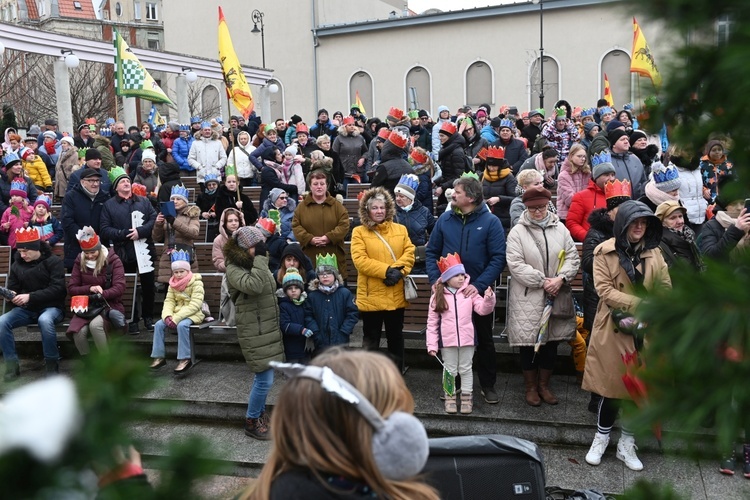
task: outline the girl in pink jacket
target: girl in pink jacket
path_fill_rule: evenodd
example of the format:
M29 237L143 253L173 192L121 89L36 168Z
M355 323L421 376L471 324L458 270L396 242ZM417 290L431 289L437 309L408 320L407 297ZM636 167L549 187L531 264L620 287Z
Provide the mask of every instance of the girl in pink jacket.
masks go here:
M427 324L427 350L430 355L436 356L439 347L443 360L444 366L454 377L459 373L461 377L461 414L470 414L473 409L472 391L473 385L472 362L476 341L472 319L472 312L482 315L489 315L495 307L496 299L492 287L488 287L482 297L474 287L469 288L470 279L465 270L458 254L454 253L441 258L438 262L438 267L442 273L440 279L435 284L429 307ZM445 412L451 414L457 413L456 395L450 396L445 393Z

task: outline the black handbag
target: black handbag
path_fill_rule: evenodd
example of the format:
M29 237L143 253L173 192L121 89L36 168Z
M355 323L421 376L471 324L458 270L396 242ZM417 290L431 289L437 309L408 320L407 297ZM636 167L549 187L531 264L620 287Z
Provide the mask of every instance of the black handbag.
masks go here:
M415 259L415 263L424 263L426 260L426 245L417 245L419 246L415 246L415 253L414 251Z

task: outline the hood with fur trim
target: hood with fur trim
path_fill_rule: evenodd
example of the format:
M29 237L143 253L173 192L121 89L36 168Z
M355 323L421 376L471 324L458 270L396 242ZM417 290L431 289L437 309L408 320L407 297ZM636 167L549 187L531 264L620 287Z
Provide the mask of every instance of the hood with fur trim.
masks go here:
M379 195L385 198L386 216L384 222L392 222L395 215L395 201L388 191L382 187L376 187L365 191L360 202L358 213L360 218L361 224L371 229L378 225L369 217L369 211L366 209L368 200Z
M226 265L233 264L248 270L252 269L254 260L254 257L250 256L245 249L240 247L234 238L229 238L223 249Z
M349 136L356 137L360 135L360 131L356 126L351 134L347 133L345 124L340 126L338 128L338 135L345 136Z
M196 205L188 205L179 215L185 215L192 218L196 218L200 217L201 213L200 208Z
M218 140L220 136L220 135L217 131L212 129L212 133L210 138L207 140ZM202 140L203 138L202 133L202 129L194 133L193 136L195 140Z
M613 234L614 223L609 216L606 207L592 211L588 218L588 220L591 229L594 229L604 234L612 236Z
M220 234L229 240L230 236L226 232L225 226L226 222L226 219L229 214L233 214L238 215L240 222L240 227L246 226L245 225L244 215L242 211L232 207L227 207L222 213L220 217L219 230Z

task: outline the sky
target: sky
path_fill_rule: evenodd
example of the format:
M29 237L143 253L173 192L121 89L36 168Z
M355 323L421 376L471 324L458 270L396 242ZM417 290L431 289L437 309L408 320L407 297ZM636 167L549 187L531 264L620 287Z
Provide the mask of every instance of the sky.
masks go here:
M511 3L515 2L512 0L462 0L458 1L454 0L408 0L409 8L417 13L421 13L430 8L437 8L444 11L457 10L479 7L485 7L489 5L497 5ZM517 0L518 4L524 0Z

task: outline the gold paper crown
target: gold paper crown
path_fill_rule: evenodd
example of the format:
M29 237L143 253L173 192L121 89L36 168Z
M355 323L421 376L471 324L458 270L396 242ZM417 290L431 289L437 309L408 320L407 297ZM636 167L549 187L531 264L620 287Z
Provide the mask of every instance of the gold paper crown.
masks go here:
M631 183L627 180L622 180L617 179L614 181L610 181L605 184L605 199L609 199L615 197L624 197L631 198Z
M437 263L440 273L443 274L447 270L454 266L462 264L460 257L457 253L452 253L440 258Z
M504 159L504 148L500 147L491 146L487 148L486 156L487 157L485 158Z

